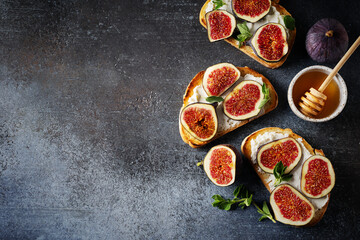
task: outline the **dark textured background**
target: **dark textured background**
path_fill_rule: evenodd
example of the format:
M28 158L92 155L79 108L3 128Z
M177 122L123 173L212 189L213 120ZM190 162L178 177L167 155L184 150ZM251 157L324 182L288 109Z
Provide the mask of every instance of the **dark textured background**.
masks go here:
M165 0L121 1L4 1L0 3L0 239L261 239L299 239L320 238L359 239L359 209L360 165L359 156L360 132L359 127L360 49L353 55L340 72L347 83L349 92L348 103L340 116L329 122L317 124L303 121L292 113L287 103L286 92L292 77L303 68L315 64L306 53L304 43L307 30L320 18L333 17L341 21L347 29L351 44L360 33L360 1L282 1L282 5L296 17L298 33L294 48L285 64L278 70L267 69L224 42L209 43L205 29L198 23L198 14L204 0L169 1ZM290 127L317 148L321 148L332 161L337 175L336 183L327 212L319 224L311 228L297 228L269 221L258 222L259 215L253 207L226 212L213 208L211 196L216 193L230 198L237 184L243 183L255 194L254 199L259 203L269 198L269 194L248 163L244 164L241 177L233 186L222 188L213 185L196 163L201 160L213 145L229 142L239 148L244 137L256 130L267 126ZM182 97L189 82L196 73L218 62L230 62L238 66L248 66L264 74L273 84L279 95L279 105L274 111L200 149L192 149L182 141L178 132L178 112L182 104ZM325 64L332 67L336 64Z

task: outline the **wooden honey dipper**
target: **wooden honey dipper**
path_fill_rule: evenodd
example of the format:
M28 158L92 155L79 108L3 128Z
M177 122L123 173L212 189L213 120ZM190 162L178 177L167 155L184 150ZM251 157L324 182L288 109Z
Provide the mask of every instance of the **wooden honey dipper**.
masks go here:
M327 97L323 92L327 87L330 83L333 78L338 72L344 64L360 44L360 38L359 36L353 44L348 50L338 63L327 77L322 84L317 90L312 88L303 95L299 103L300 111L305 115L309 117L314 117L320 112L321 112L325 104Z

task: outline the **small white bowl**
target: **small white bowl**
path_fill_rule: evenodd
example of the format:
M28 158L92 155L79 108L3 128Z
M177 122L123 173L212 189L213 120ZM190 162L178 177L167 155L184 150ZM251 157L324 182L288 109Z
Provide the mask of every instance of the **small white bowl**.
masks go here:
M294 85L299 78L299 77L305 73L313 71L322 72L328 75L332 70L331 68L324 66L319 65L315 65L306 68L302 70L294 77L290 83L288 90L288 102L292 111L299 117L304 120L314 122L323 122L328 121L334 118L339 115L344 108L346 104L348 94L346 85L342 77L338 74L337 73L333 79L337 84L339 88L340 94L340 101L338 106L336 110L330 115L324 118L316 119L318 118L311 118L306 116L298 110L298 109L295 105L292 94Z

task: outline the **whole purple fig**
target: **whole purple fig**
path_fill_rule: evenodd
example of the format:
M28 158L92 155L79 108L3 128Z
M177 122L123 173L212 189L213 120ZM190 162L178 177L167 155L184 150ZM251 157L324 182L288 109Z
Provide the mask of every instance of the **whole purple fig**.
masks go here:
M348 35L344 27L340 22L335 19L327 18L320 20L313 25L308 32L306 38L306 49L310 57L314 60L318 62L334 62L340 59L345 53L348 47Z

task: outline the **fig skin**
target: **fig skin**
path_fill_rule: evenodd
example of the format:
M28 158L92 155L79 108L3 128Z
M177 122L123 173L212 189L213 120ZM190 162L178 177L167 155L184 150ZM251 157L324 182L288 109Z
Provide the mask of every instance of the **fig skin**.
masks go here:
M240 71L232 64L228 63L221 63L214 65L206 69L206 71L205 71L202 83L203 88L209 97L210 96L219 96L232 86L237 82L241 75ZM208 82L210 74L219 69L221 69L225 67L234 70L235 74L237 75L233 83L229 84L229 85L224 87L218 94L213 95L208 88L209 83ZM217 83L212 83L215 84Z
M242 158L240 152L233 146L229 144L222 144L212 147L206 155L203 161L197 165L203 165L204 170L209 179L216 185L219 186L223 187L228 186L234 183L239 172L238 169L241 168L242 164ZM232 157L233 165L231 171L232 176L232 180L228 183L224 184L220 184L215 181L211 175L210 170L210 158L213 151L214 149L224 148L232 152Z
M315 209L314 207L309 200L298 191L290 185L288 184L282 184L278 186L272 191L272 192L270 196L270 204L274 213L275 219L280 222L290 225L295 226L304 226L310 223L313 218L314 218L315 214ZM276 203L274 195L280 189L285 187L287 187L291 189L292 193L293 193L298 197L305 202L310 205L311 216L305 221L293 221L289 219L284 217L280 210L280 209Z
M184 107L180 115L180 122L183 127L191 136L200 141L204 141L203 142L211 140L216 134L218 129L218 118L215 104L199 103L193 103ZM184 121L183 119L183 115L186 109L196 106L194 107L200 107L210 110L215 122L215 127L214 131L212 135L206 138L201 138L194 133Z
M304 163L302 167L301 180L301 190L304 195L310 198L320 198L325 196L330 193L333 188L335 184L335 173L332 165L329 159L323 156L319 155L314 155L307 159ZM305 177L308 171L308 168L311 161L315 160L316 159L320 159L327 163L327 166L329 174L331 178L331 180L330 184L327 188L322 190L320 194L316 195L316 196L306 190L306 181Z
M281 24L273 23L268 23L258 28L253 36L249 41L250 45L257 56L262 59L268 62L278 62L285 56L286 56L289 51L289 47L287 41L287 34L285 29ZM279 27L281 31L281 35L284 40L284 44L283 51L281 55L282 56L275 59L271 59L267 58L261 54L261 51L259 46L258 45L257 41L261 33L261 31L266 27L272 25L277 26Z
M261 4L268 4L268 5L267 9L258 15L256 16L243 15L237 12L235 8L235 4L240 1L234 0L232 0L232 3L231 3L233 11L236 16L237 17L241 19L245 20L249 22L254 23L258 21L269 13L271 6L271 0L266 0ZM260 1L253 0L252 3L256 5L260 4ZM251 1L243 1L245 2L249 2Z
M315 23L309 30L306 37L306 48L307 52L312 59L320 63L327 62L335 62L339 60L345 53L348 47L349 38L345 28L340 22L335 19L329 18L324 18Z
M229 36L230 38L235 29L236 25L236 20L234 16L230 13L224 10L215 10L208 12L205 16L207 29L208 33L208 37L210 42L213 42L228 38ZM230 32L226 35L222 37L215 39L211 37L211 29L212 31L210 24L209 19L212 14L216 14L214 13L219 13L224 14L230 18L231 27L230 28ZM223 29L223 26L222 27Z
M265 144L259 147L256 155L257 157L257 162L260 168L265 172L273 174L273 169L268 168L263 165L260 161L260 156L259 156L262 152L266 150L265 148L269 146L271 147L273 145L279 142L284 142L288 140L292 140L295 144L296 145L299 152L298 156L297 156L292 164L287 167L284 173L286 174L292 171L297 165L300 161L302 156L302 150L300 145L295 139L290 137L286 137L286 138L279 139Z
M262 87L258 82L250 80L246 80L239 83L226 97L223 103L223 106L224 114L230 118L234 120L245 120L255 116L259 114L261 110L259 107L259 106L261 102L264 98L264 95L262 91ZM232 95L235 91L236 92L244 86L247 84L251 84L256 85L259 89L260 93L260 97L259 98L256 102L254 110L250 112L243 115L238 116L234 116L226 110L226 106L228 102L232 97Z

